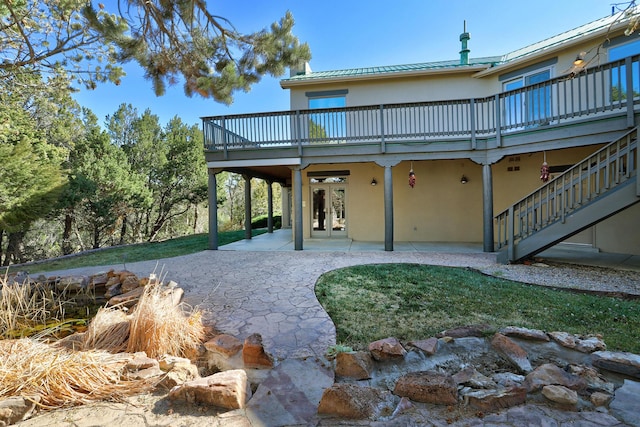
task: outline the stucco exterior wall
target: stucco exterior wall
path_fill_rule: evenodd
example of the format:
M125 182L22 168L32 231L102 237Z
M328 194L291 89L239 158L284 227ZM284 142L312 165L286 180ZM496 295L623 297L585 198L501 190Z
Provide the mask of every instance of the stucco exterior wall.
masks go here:
M640 203L633 206L602 222L595 227L595 240L594 244L601 252L608 252L629 254L640 255L640 228L638 225L640 218Z
M442 242L482 242L483 234L482 214L483 210L482 177L482 166L468 160L435 160L431 161L413 161L413 168L418 181L413 189L408 184L408 174L412 166L411 162L402 162L392 168L394 208L394 241L399 242L413 241ZM311 189L308 172L348 170L347 185L347 237L357 241L384 242L384 169L374 163L351 163L347 164L312 165L302 172L303 218L304 238L311 238ZM538 188L541 184L538 174L545 154L539 152L507 157L492 165L494 200L494 214L501 212L514 202ZM593 246L604 252L639 254L640 228L636 227L640 212L639 204L571 238L568 242ZM547 161L551 166L572 165L597 150L597 146L564 149L546 152ZM466 185L460 182L463 175L468 179ZM376 186L370 185L373 178L378 182Z
M495 85L489 80L474 79L468 74L457 75L395 79L386 79L383 84L374 81L368 82L354 82L308 87L297 87L291 90L291 108L295 110L301 110L309 108L306 92L327 91L347 89L346 102L347 107L409 102L466 99L472 97L483 97L491 94Z

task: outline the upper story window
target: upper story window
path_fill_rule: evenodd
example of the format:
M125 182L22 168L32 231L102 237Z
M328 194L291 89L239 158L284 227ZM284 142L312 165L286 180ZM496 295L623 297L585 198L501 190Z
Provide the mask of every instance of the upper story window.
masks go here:
M346 113L343 111L330 111L319 113L313 113L309 115L308 132L310 142L318 143L319 142L340 143L345 142L346 132ZM305 94L308 97L309 109L330 109L346 107L346 96L349 90L332 90L334 91L308 92Z
M640 53L640 40L636 40L631 42L622 44L614 45L608 49L608 53L609 61L613 61L615 60L622 59L628 56L632 56Z
M551 86L542 84L546 81L550 80L552 75L552 66L523 73L517 76L512 77L503 82L503 92L515 91L511 94L507 95L504 99L504 106L503 117L504 123L515 127L528 126L546 121L552 116L551 103ZM526 87L526 89L518 90Z
M309 109L339 108L346 106L346 96L335 96L333 97L319 97L309 98Z
M611 71L611 100L618 101L626 99L626 92L627 88L626 79L626 66L614 67ZM640 53L640 40L635 40L630 42L617 44L615 39L608 51L608 57L609 61L616 61ZM633 88L634 97L640 96L640 80L638 77L639 72L638 62L632 64Z

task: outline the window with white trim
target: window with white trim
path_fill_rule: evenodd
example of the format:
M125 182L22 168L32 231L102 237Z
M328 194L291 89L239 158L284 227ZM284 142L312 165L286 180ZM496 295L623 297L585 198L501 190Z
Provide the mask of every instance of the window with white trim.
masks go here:
M311 92L307 93L309 109L313 110L320 109L327 110L317 113L311 113L309 117L308 129L309 141L313 143L323 142L336 143L341 143L345 142L346 132L346 111L339 111L346 106L346 98L347 90L335 90L337 91Z
M553 66L543 69L539 69L528 73L524 73L503 83L503 92L515 91L513 93L506 96L504 102L503 121L506 126L514 127L531 126L549 121L552 116L552 93L550 85L544 85L543 83L551 79Z
M626 79L626 65L612 68L611 73L611 100L618 101L626 99L626 92L627 88ZM609 61L614 61L623 59L630 56L637 55L640 51L640 40L636 40L631 42L616 44L608 48L608 57ZM639 70L639 64L636 62L632 64L633 88L634 98L640 96L640 79L638 78Z

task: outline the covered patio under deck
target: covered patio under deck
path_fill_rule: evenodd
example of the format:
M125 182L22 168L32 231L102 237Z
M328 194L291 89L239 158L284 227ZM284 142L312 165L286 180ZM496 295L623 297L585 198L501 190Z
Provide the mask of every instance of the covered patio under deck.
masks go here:
M302 215L302 170L311 165L359 163L370 162L384 168L384 251L402 250L402 243L394 241L394 206L392 168L401 162L411 160L469 159L482 167L483 233L482 248L487 253L495 249L493 198L492 165L506 156L607 143L636 125L636 109L640 104L640 55L598 66L570 78L563 76L545 82L479 99L352 107L333 109L277 112L203 118L205 154L210 173L209 187L210 213L210 249L217 249L216 235L217 225L215 173L223 170L280 183L292 188L293 214L293 247L300 251L306 243ZM521 109L515 101L525 99L538 99L533 108ZM327 131L320 137L310 133L311 121ZM615 97L611 95L614 83L618 92L626 95Z

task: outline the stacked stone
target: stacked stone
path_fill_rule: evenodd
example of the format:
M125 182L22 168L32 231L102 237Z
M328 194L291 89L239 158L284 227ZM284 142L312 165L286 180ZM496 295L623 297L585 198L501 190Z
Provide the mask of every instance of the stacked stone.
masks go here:
M335 361L335 372L339 381L325 391L320 402L318 413L327 416L356 419L383 420L408 410L418 403L471 409L480 413L496 412L502 409L529 403L541 404L568 411L613 411L629 407L628 397L640 388L640 357L632 354L606 351L606 347L600 336L581 337L563 332L546 333L542 331L513 327L505 328L497 333L490 333L487 327L464 327L442 332L436 337L408 343L409 351L394 337L370 343L368 351L344 352L337 355ZM412 371L424 361L431 369ZM483 360L482 366L474 366L474 361ZM626 414L617 413L623 420Z

